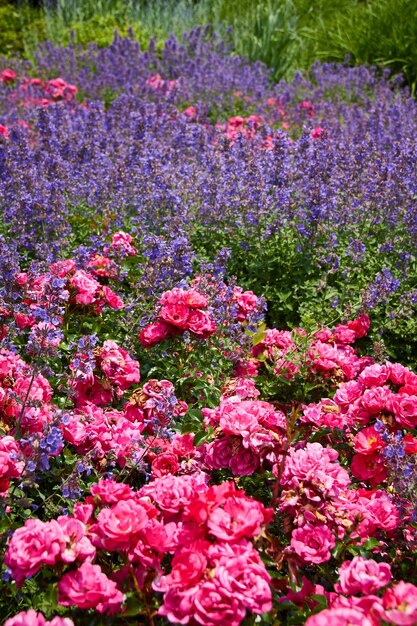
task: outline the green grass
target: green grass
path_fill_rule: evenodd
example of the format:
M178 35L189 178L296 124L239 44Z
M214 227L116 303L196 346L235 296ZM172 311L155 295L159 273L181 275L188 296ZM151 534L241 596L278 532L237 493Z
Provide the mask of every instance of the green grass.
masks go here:
M152 35L162 42L171 32L179 37L199 24L211 24L221 35L231 37L236 53L265 63L272 68L274 79L290 78L295 70L307 68L317 59L324 61L343 61L348 54L352 63L369 63L392 69L393 74L402 72L414 93L417 82L417 3L412 0L122 0L44 0L43 9L33 9L24 0L16 7L0 0L0 53L23 52L29 57L37 42L48 39L56 43L68 43L73 30L77 42L83 46L92 40L103 46L111 43L115 28L123 35L131 28L144 48ZM231 25L232 29L230 36L226 31Z

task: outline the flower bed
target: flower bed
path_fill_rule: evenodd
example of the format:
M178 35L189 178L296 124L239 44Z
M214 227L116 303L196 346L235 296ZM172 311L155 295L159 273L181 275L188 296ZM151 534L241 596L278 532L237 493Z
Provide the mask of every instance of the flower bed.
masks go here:
M3 567L0 612L6 625L151 624L349 624L417 624L415 575L417 376L412 370L415 294L415 180L412 176L416 121L414 101L371 70L316 66L311 82L297 76L292 84L269 85L264 68L248 64L193 33L183 48L169 40L161 57L151 50L144 54L130 40L118 40L107 50L45 49L39 53L37 70L18 60L0 71L0 200L2 207L0 318L0 482Z

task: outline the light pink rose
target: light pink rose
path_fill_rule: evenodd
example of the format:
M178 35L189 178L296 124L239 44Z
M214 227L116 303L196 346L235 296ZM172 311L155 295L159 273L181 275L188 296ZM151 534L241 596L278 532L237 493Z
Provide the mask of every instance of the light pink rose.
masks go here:
M331 551L335 545L335 537L326 525L319 525L305 524L303 527L293 530L291 540L291 547L301 558L305 563L323 563L327 561L331 558Z
M206 581L199 585L194 597L194 608L193 619L203 626L221 624L226 624L229 626L239 626L245 615L246 611L237 598L229 594L215 578L211 581Z
M304 626L374 626L374 622L369 619L364 612L356 608L339 608L327 609L308 618Z
M371 559L366 559L357 555L350 561L345 561L339 568L339 582L335 586L335 591L348 595L363 594L371 594L388 584L391 579L391 569L389 563L379 563Z
M121 550L128 549L135 540L142 529L146 527L148 520L147 512L145 508L135 500L129 499L127 500L122 500L108 508L104 508L99 512L97 524L90 528L90 532L94 534L92 538L94 544L107 550Z
M385 591L382 599L383 609L380 613L380 617L386 622L400 626L414 626L417 622L417 587L410 583L402 581Z
M99 566L84 562L79 569L70 572L64 575L58 584L58 603L64 606L76 606L82 609L95 608L98 612L103 613L109 610L118 612L124 599L124 594L117 589L116 583L112 581L104 574Z
M100 284L83 270L77 270L71 280L71 286L77 290L76 298L76 302L80 304L87 305L92 304L95 298L97 292L100 288Z
M100 355L100 366L104 373L111 382L116 385L122 390L128 389L131 385L140 381L140 375L139 364L136 360L132 359L126 351L118 346L116 342L108 340L103 343Z

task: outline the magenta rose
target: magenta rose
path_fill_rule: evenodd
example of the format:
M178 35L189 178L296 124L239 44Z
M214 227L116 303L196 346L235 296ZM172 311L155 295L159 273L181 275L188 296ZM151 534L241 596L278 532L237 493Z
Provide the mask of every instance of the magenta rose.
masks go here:
M207 312L196 309L191 311L188 319L186 328L193 332L197 337L202 338L206 338L210 336L216 332L217 328L215 324L211 319Z
M157 344L171 336L176 333L175 327L161 320L156 323L150 324L145 327L141 332L138 337L140 342L143 347L151 347Z
M109 508L103 508L98 515L98 523L89 529L94 532L93 541L95 544L108 550L121 550L128 549L137 537L139 532L147 525L149 520L146 509L134 499L120 501Z
M114 611L119 610L124 599L124 594L117 589L116 583L111 580L104 574L99 566L84 562L80 568L64 575L58 584L58 603L64 606L76 606L82 609L95 608L98 612L103 613L109 610Z
M200 585L194 597L194 609L193 616L196 622L203 626L219 624L219 625L226 624L229 626L239 626L245 615L246 611L237 598L227 592L217 580L213 579L212 581L207 581Z
M356 608L338 607L340 608L335 608L327 609L308 618L304 626L375 626L375 622L370 620L363 611Z
M190 308L186 305L182 303L175 304L170 304L166 305L161 309L160 314L160 318L164 321L175 326L180 328L184 331L187 327L187 323L190 316Z
M388 584L391 579L391 569L389 563L379 563L371 559L366 559L357 555L350 561L345 561L339 569L339 582L335 586L335 590L339 593L350 595L361 594L371 594Z
M316 525L306 524L302 527L292 531L291 547L301 558L304 562L317 564L327 562L331 557L331 551L335 545L335 537L326 525Z

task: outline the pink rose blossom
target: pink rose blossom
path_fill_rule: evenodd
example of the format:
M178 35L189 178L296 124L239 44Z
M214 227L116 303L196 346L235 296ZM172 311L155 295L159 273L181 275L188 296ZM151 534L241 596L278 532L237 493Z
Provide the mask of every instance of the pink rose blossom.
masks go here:
M177 329L172 325L161 320L155 323L147 325L140 333L138 337L140 342L143 347L151 347L157 344L171 336L177 333L178 329Z
M389 563L379 563L371 559L366 559L357 555L350 561L345 561L339 568L339 582L335 586L335 591L348 595L363 594L371 594L388 584L391 579L391 569Z
M335 608L327 609L308 618L304 626L375 626L373 621L369 620L364 612L356 608Z
M84 562L79 569L69 572L62 577L58 584L58 603L64 606L76 606L82 609L95 608L98 612L103 613L109 610L112 612L119 610L124 599L124 594L117 589L116 583L112 581L104 574L99 566Z
M75 288L77 292L75 299L77 303L85 305L92 304L95 298L97 292L100 288L100 284L83 270L77 270L71 280L71 286Z
M68 618L55 617L50 621L46 621L42 613L37 613L32 608L27 611L21 612L13 617L8 619L4 624L4 626L74 626L73 621Z
M323 563L327 561L331 558L331 551L335 545L335 537L326 525L317 525L305 524L303 527L293 530L291 540L291 547L301 558L305 563Z
M414 626L417 622L417 587L410 583L402 581L385 591L382 599L383 609L380 613L380 617L386 622L400 626Z
M196 309L191 311L188 319L186 328L200 338L206 338L210 336L216 332L217 328L215 324L212 320L207 312Z

